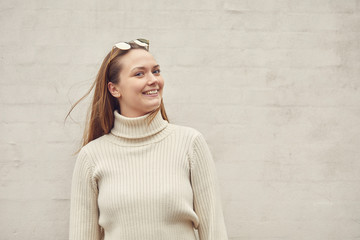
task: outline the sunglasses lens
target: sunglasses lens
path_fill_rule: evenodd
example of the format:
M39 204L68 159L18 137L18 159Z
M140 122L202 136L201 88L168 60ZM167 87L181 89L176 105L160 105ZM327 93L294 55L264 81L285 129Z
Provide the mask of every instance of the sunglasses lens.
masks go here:
M135 42L135 43L140 46L144 47L148 47L148 42L142 41L145 39L137 39L133 41Z
M134 42L134 43L142 47L145 47L147 50L149 47L149 40L143 39L137 39L132 41ZM131 45L129 43L125 42L120 42L114 45L114 46L119 49L123 50L127 50L131 49Z
M131 48L131 47L128 43L124 42L120 42L120 43L115 44L115 48L116 47L122 50L127 50Z

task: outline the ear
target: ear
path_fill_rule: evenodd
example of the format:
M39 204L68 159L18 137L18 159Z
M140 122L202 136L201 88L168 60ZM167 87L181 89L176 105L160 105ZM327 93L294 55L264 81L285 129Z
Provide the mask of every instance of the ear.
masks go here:
M122 95L121 94L118 88L114 83L110 82L108 84L108 89L112 96L116 97L114 98L118 98Z

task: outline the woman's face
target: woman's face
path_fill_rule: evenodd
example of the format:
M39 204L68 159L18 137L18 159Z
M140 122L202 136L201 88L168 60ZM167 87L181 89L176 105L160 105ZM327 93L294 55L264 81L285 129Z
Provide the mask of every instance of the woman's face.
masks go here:
M160 73L160 67L150 53L142 49L132 49L127 54L120 58L121 69L119 82L117 84L109 83L108 87L113 96L118 99L122 115L128 117L138 117L146 114L154 110L159 107L161 103L164 81Z

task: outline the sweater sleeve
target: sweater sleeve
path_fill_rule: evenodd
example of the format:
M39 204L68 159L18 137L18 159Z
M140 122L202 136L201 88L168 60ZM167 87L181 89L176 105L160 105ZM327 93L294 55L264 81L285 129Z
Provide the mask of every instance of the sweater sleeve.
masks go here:
M193 151L191 159L191 181L194 197L194 209L199 218L199 222L198 226L194 226L198 229L200 240L228 240L220 199L215 165L209 149L205 140L200 133L194 140L193 145Z
M83 149L82 149L79 154L76 161L73 174L71 192L70 222L69 237L70 240L101 240L101 229L98 223L98 209L97 200L98 192L96 183L93 177L93 166L91 165L91 161Z

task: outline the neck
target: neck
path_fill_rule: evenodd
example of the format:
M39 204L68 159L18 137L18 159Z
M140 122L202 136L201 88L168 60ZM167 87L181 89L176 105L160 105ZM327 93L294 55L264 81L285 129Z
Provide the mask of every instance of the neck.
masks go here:
M114 111L114 126L110 133L116 136L129 139L136 139L148 137L157 133L163 130L169 123L163 119L160 111L157 112L155 116L151 121L150 113L139 117L127 117L120 115L118 111Z

